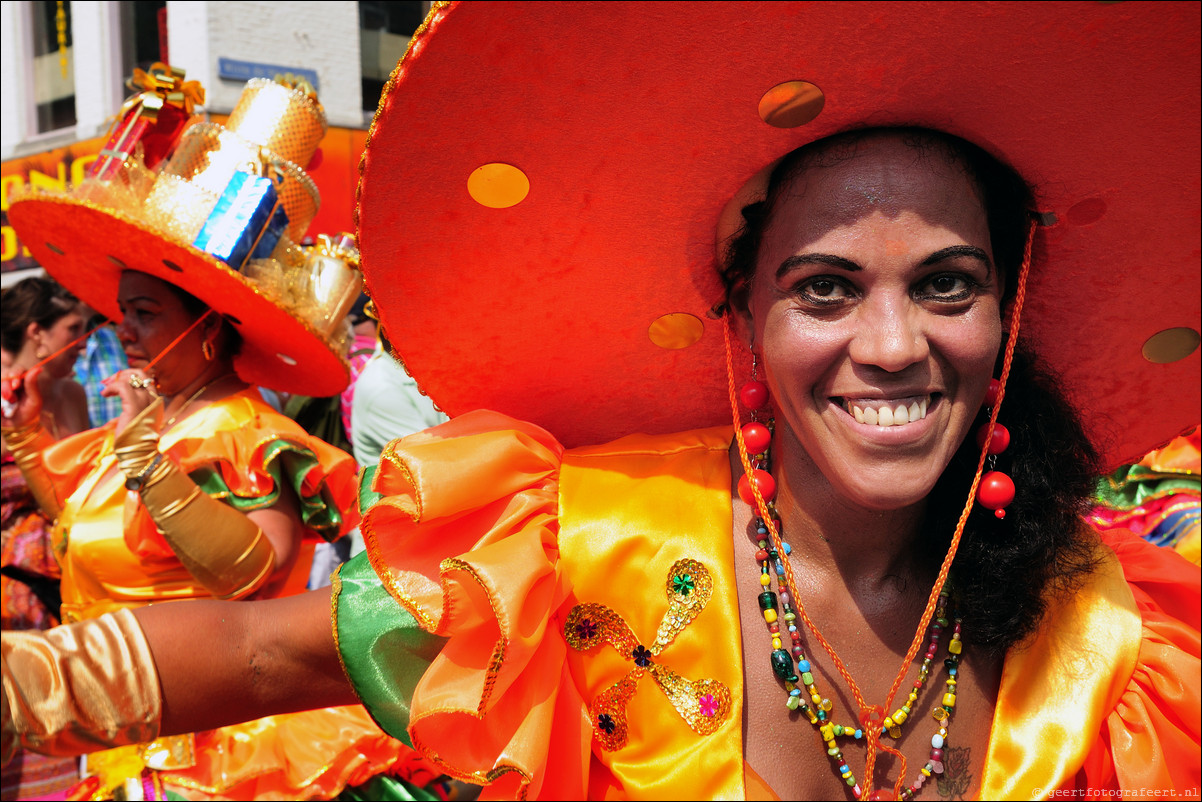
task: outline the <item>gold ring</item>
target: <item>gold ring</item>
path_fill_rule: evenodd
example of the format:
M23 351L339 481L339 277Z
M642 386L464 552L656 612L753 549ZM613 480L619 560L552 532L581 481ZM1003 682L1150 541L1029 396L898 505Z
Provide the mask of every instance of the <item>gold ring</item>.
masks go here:
M151 379L135 374L131 374L128 379L128 382L130 386L136 389L146 389L152 386L153 382Z

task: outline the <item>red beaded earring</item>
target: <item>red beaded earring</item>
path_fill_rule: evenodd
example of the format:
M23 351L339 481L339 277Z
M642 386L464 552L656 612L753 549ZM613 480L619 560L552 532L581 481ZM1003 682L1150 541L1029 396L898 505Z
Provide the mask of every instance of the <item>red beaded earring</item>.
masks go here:
M1005 507L1012 503L1015 497L1015 486L1011 478L1003 472L995 470L997 455L1005 451L1010 442L1010 434L1005 426L995 422L991 433L988 421L978 429L976 437L979 448L987 449L990 470L982 476L977 493L977 501L984 507L993 511L995 516L1001 519L1005 517ZM984 405L986 411L996 405L1001 386L999 380L991 379Z
M766 465L766 455L771 444L772 432L769 426L758 421L758 411L768 405L769 394L767 386L758 379L758 360L753 352L753 363L752 378L744 384L739 393L740 402L752 412L752 421L742 426L741 430L747 453L755 466L751 472L751 480L746 473L738 481L738 492L741 499L753 507L756 501L749 482L754 481L764 501L769 502L774 498L776 487L772 474L762 468Z

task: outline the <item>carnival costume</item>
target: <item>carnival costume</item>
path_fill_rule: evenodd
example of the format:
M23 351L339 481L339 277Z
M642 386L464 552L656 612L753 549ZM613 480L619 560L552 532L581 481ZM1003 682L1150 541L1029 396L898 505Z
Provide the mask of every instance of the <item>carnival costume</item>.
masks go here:
M173 600L288 595L304 591L315 542L339 538L356 525L353 457L317 439L264 403L255 385L295 392L335 394L347 383L348 371L336 333L360 286L351 240L325 238L307 251L295 245L317 209L316 189L297 163L307 164L325 131L325 116L311 91L267 81L251 81L225 127L152 108L204 95L167 65L157 65L111 131L108 144L86 181L68 195L33 194L20 203L39 239L32 245L47 270L96 309L116 317L117 284L123 270L140 270L190 292L232 323L242 337L233 367L248 387L190 412L165 421L158 400L115 435L115 422L50 445L35 429L5 432L43 508L57 514L52 543L63 574L64 621L93 622L105 613ZM403 744L383 733L360 705L274 716L192 735L156 739L154 727L132 726L124 740L141 743L89 755L89 775L73 793L81 798L163 798L165 791L191 798L262 799L327 799L383 773L397 771L425 782L434 778ZM99 705L102 720L112 700L136 706L158 687L149 661L133 660L124 671L50 688L47 699L70 693L80 705ZM275 551L247 513L275 505L283 494L296 497L303 535L298 557L286 580L267 587ZM91 655L115 653L114 661L149 656L100 634L84 641ZM136 683L137 694L122 690L122 683Z
M563 798L755 798L772 792L744 766L741 628L731 549L731 374L750 373L745 350L723 371L722 287L713 265L744 205L759 199L757 172L799 146L862 124L940 129L987 148L1037 185L1038 219L1024 336L1064 383L1109 468L1133 460L1196 423L1199 390L1197 258L1196 195L1199 83L1196 5L1008 4L760 4L675 2L629 4L437 3L389 82L369 138L359 197L359 236L367 285L397 356L452 421L389 445L360 490L366 551L337 575L336 636L349 677L377 720L453 775L486 785L485 796ZM1043 798L1060 788L1186 788L1199 784L1198 576L1169 551L1119 537L1096 543L1097 568L1079 594L1050 610L1037 633L1007 655L980 789L985 796ZM1153 414L1136 415L1146 386L1160 387ZM1136 270L1149 242L1157 245L1156 269ZM1138 112L1114 114L1115 100L1138 96ZM1129 297L1141 300L1135 320L1114 306ZM952 668L960 647L958 623L947 647ZM153 701L130 711L152 720ZM882 722L859 719L882 739Z
M792 148L858 126L910 125L941 130L979 144L1016 168L1036 188L1036 221L1022 337L1065 387L1108 467L1131 461L1195 424L1198 402L1198 231L1151 209L1160 204L1196 215L1198 116L1198 76L1174 66L1197 58L1198 9L1189 6L948 4L581 4L570 9L516 3L436 8L392 77L369 137L359 198L359 230L367 286L398 357L453 421L385 449L362 526L371 567L353 561L342 570L337 626L344 660L362 698L391 732L406 730L421 751L499 796L736 798L765 791L743 771L740 627L731 564L731 395L723 365L722 289L716 269L746 205L761 198L769 167ZM1061 788L1191 788L1199 784L1198 576L1175 556L1117 537L1096 546L1100 566L1071 605L1054 606L1035 637L1007 655L981 787L983 797L1029 798ZM449 638L428 672L371 670L365 643L421 652L417 629ZM525 32L521 59L494 49L507 30ZM1102 111L1123 95L1138 96L1142 111L1130 116ZM1165 263L1133 270L1153 241ZM750 376L750 354L740 348L732 373ZM403 208L388 200L397 185L411 188ZM469 221L448 238L434 221ZM455 97L455 114L428 113ZM1115 307L1139 297L1132 319ZM536 425L471 412L481 407Z
M361 523L370 562L358 557L339 572L336 624L344 662L360 696L386 730L404 732L447 771L486 784L487 797L702 799L754 798L757 780L745 774L742 746L743 669L731 538L730 426L657 436L634 435L604 446L564 450L547 431L492 413L472 413L387 447L371 485L379 495ZM1097 546L1102 564L1070 604L1053 607L1034 640L1007 655L981 787L982 799L1030 799L1061 788L1189 788L1197 776L1199 694L1181 686L1198 668L1198 573L1187 562L1125 533L1115 533ZM589 713L594 700L625 676L620 709L628 740L620 750L603 749L604 730ZM584 649L588 628L628 629L656 654L642 671L607 632L602 642ZM663 639L672 602L703 591L709 599L694 617ZM448 639L425 674L411 666L430 638L425 629ZM727 709L707 709L702 682L721 683L729 692ZM665 669L697 687L670 694ZM700 736L693 718L714 722L713 732ZM591 619L572 612L583 604L594 605Z

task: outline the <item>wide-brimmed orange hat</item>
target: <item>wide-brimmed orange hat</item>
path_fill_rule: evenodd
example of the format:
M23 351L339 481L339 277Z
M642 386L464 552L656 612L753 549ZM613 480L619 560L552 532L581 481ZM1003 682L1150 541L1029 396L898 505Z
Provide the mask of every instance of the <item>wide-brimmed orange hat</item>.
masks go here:
M451 416L485 406L543 425L570 447L636 432L663 432L730 422L721 322L708 313L724 297L717 271L716 231L725 206L759 169L802 144L854 127L908 125L938 129L972 141L1015 167L1034 186L1041 219L1023 323L1024 336L1056 376L1110 465L1134 458L1199 421L1199 4L1195 3L951 3L497 2L436 5L386 87L361 168L358 222L365 282L396 351L423 390Z
M262 79L250 81L225 126L193 119L173 143L157 171L147 170L135 154L108 178L92 177L69 192L33 192L13 199L7 213L22 242L46 271L83 301L108 317L119 321L118 286L123 270L141 271L184 289L229 320L243 339L233 367L244 381L277 390L316 396L332 396L345 388L350 376L338 327L330 324L330 304L339 304L325 256L343 256L337 247L322 254L296 246L318 209L318 191L300 165L306 165L327 130L325 115L312 92ZM229 209L227 189L245 180L258 166L268 169L280 205L287 217L277 248L264 257L231 264L194 244L207 224ZM137 110L115 124L102 158L130 124ZM335 266L348 273L359 256L355 253ZM350 300L358 295L358 273ZM326 271L324 283L315 271Z

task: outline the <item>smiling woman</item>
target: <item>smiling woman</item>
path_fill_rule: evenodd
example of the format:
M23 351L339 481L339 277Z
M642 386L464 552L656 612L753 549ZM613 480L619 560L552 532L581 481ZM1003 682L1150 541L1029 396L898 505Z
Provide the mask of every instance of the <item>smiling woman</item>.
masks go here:
M259 604L159 606L105 622L153 658L163 707L131 705L129 719L161 721L162 732L354 693L382 724L454 776L481 784L492 798L794 799L1041 798L1056 790L1087 796L1197 787L1199 739L1198 571L1171 552L1084 524L1096 472L1197 422L1198 355L1150 368L1139 349L1162 326L1197 326L1197 230L1178 225L1198 213L1197 4L723 3L557 4L517 2L436 4L386 90L365 154L358 217L367 287L396 353L451 421L391 443L360 483L366 553L343 566L330 593ZM472 189L479 168L521 178L522 191L497 204ZM224 641L196 671L182 630ZM1113 115L1114 87L1129 80L1142 91L1136 113ZM1137 414L1132 380L1163 389L1154 414ZM1077 205L1104 195L1108 212L1078 226ZM1135 296L1159 317L1152 325L1125 309ZM1156 270L1126 269L1154 248ZM53 747L29 715L19 728Z

